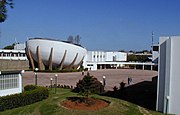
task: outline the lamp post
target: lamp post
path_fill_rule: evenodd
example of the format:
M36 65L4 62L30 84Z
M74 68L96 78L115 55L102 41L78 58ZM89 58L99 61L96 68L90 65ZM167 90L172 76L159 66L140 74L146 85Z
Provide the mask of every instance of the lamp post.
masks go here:
M37 85L37 74L38 68L35 68L35 74L34 72L35 76L35 85Z
M50 87L52 90L52 84L53 78L50 78L50 85L51 83Z
M170 96L166 96L166 115L169 111L169 104Z
M55 74L55 94L56 94L57 82L57 78L58 74Z
M106 84L106 78L107 77L103 76L103 86L107 85Z

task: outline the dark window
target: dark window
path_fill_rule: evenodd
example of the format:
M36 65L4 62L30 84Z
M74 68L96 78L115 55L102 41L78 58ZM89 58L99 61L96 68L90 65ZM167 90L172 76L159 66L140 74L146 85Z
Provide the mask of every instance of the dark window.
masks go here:
M153 46L153 51L159 51L159 46Z
M87 64L87 66L93 66L93 64Z

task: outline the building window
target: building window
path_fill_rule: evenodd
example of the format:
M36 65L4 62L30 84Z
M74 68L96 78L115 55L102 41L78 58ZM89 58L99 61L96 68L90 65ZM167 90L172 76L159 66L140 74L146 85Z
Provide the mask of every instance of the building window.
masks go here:
M25 55L22 53L20 53L20 57L23 57Z
M159 51L159 46L153 46L153 51Z
M18 88L19 86L19 75L17 74L12 74L10 75L0 75L0 90L10 89L14 88Z
M14 57L17 57L17 53L14 53Z
M6 53L3 53L3 57L6 57Z
M93 66L93 64L87 64L87 66Z

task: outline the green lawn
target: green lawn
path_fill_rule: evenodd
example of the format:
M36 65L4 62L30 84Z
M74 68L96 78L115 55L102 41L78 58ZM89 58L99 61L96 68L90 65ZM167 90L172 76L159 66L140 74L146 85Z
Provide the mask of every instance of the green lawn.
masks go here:
M40 102L35 103L27 106L16 108L11 110L7 110L3 112L0 112L0 115L142 115L139 110L137 105L119 99L107 97L106 96L92 95L91 96L98 98L100 98L108 101L111 102L109 106L105 108L99 110L93 111L72 110L69 110L64 108L60 106L60 102L61 102L66 99L66 97L74 96L78 95L76 93L72 93L69 89L62 89L58 88L56 94L54 93L54 89L50 90L50 94L49 98L44 100ZM151 114L156 115L161 115L161 113L149 111Z

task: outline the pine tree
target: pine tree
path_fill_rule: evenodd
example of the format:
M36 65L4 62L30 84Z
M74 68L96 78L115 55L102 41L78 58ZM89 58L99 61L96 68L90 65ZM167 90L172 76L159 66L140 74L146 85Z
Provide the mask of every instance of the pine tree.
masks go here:
M90 94L95 93L99 94L100 93L104 90L104 86L96 79L98 78L95 78L88 73L88 74L84 76L82 80L79 80L79 81L76 86L75 91L82 95L83 96L88 97Z

